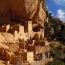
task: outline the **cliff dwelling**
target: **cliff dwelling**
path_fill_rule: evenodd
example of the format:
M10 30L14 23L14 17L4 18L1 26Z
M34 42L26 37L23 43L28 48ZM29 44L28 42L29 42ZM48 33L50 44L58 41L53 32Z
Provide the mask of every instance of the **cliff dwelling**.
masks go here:
M39 61L46 58L46 56L44 56L47 51L48 51L47 46L48 46L48 42L49 41L45 42L44 35L44 23L46 20L46 11L45 0L10 0L4 1L6 0L1 0L0 3L0 52L1 50L0 55L0 65L35 65L33 64L37 62L34 61ZM47 52L47 56L49 55ZM4 46L1 46L2 45Z

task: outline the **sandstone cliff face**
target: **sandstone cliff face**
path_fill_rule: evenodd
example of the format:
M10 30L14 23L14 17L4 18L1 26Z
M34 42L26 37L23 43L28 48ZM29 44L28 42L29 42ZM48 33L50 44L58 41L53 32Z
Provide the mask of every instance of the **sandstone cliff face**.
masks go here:
M10 11L10 13L13 17L20 16L22 20L23 19L28 20L33 20L33 22L44 22L46 16L45 11L45 7L44 9L45 5L44 7L45 2L44 4L45 0L6 0L8 1L3 0L1 1L0 2L0 12L4 13L8 13L6 12ZM6 16L7 16L7 15L6 14Z
M11 12L16 15L23 17L21 18L31 19L35 13L36 9L37 9L38 1L39 0L9 0Z
M33 17L33 21L43 26L44 26L44 23L46 19L46 15L45 4L45 0L40 0L40 2L39 2L37 10L34 16Z
M4 23L7 22L5 23L9 22L8 11L8 6L7 1L3 0L0 0L0 26L1 24L2 23Z
M7 11L8 6L7 8L7 2L4 0L0 0L0 15Z

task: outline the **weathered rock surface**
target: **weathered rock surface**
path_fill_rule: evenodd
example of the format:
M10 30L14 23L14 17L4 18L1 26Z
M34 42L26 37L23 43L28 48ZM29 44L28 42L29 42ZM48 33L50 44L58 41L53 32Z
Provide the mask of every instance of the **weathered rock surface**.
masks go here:
M44 22L45 21L46 14L45 14L45 3L44 4L45 0L7 0L6 2L5 0L0 1L0 15L2 15L2 14L8 14L7 12L9 12L9 16L11 14L14 18L19 18L20 19L21 18L21 22L23 18L24 20L33 20L34 22ZM7 15L6 15L7 16ZM19 17L20 17L20 18Z
M23 17L21 18L31 19L35 13L37 9L38 4L38 0L9 0L10 6L10 8L13 14L17 15Z

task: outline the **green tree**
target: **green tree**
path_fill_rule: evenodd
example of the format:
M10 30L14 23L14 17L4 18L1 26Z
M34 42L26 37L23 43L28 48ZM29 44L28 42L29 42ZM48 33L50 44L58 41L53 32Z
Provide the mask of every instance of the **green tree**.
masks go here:
M54 60L47 63L46 65L65 65L65 63L59 60L55 59Z

